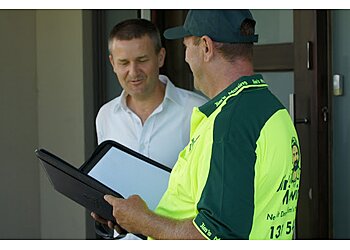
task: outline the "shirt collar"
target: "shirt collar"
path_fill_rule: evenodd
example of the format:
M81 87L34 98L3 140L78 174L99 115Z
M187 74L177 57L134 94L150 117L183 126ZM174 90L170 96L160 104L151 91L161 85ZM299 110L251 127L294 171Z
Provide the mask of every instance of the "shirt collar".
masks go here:
M181 104L181 100L179 96L175 86L170 80L167 76L163 75L159 75L159 79L162 83L166 85L165 91L165 95L163 101L161 105L163 105L164 101L167 99L168 99L180 105ZM126 111L127 110L129 110L126 103L126 98L128 94L127 94L124 89L121 94L116 100L114 111L115 112L120 108L121 108Z
M233 96L239 93L246 88L255 87L265 87L267 86L261 74L254 74L256 75L248 76L244 76L238 79L221 92L212 99L200 107L198 109L208 117L226 100L226 98Z
M167 76L163 75L159 75L159 80L166 85L164 100L168 99L174 102L175 103L180 105L181 104L181 100L175 86L170 80Z
M128 108L126 104L126 101L127 93L123 90L120 96L115 99L115 103L114 112L117 112L118 110L119 109L128 110Z

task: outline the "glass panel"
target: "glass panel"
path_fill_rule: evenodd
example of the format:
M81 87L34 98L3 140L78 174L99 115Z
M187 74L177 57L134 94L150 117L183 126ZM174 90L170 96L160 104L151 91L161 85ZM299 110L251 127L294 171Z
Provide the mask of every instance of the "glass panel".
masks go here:
M256 26L256 32L259 36L259 40L258 45L264 44L279 43L289 43L293 42L293 10L251 10L253 16L257 23Z
M259 73L263 75L264 79L267 83L271 92L276 96L287 109L289 112L289 94L295 93L294 92L294 73L292 72L268 72L263 73Z
M334 227L333 235L335 239L350 239L350 192L350 156L349 152L350 144L350 118L349 114L350 100L349 90L350 69L350 35L349 30L350 14L350 10L332 10L332 42L333 64L333 74L339 74L343 75L344 83L344 96L333 96L333 169L333 229Z

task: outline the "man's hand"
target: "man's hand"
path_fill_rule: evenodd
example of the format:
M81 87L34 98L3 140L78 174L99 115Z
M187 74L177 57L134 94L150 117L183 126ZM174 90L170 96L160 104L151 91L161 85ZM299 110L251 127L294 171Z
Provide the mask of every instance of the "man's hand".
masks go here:
M143 228L149 222L151 213L152 213L148 208L145 202L137 195L133 195L126 199L117 198L111 195L105 195L104 198L113 208L113 215L120 226L129 232L137 234L142 234ZM110 223L112 222L108 222L108 225L111 226Z
M104 198L109 204L113 206L113 215L119 225L130 233L139 234L152 237L154 239L204 239L204 238L195 227L192 222L193 218L190 218L182 220L177 220L161 216L156 214L149 209L144 201L137 195L133 195L126 199L117 198L110 195L105 195ZM91 213L92 217L99 222L104 224L108 224L109 227L116 229L119 233L119 231L111 221L104 220L94 213Z
M93 212L92 211L90 215L94 218L93 219L96 221L102 224L107 225L108 225L109 228L112 229L116 230L119 234L121 234L125 233L125 229L124 231L120 226L113 223L112 221L108 221L97 215L97 214Z

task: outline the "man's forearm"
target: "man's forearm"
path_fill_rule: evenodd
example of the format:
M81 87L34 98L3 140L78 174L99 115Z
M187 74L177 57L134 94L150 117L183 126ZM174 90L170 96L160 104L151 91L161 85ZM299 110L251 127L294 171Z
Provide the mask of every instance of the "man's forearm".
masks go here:
M120 226L129 232L148 236L154 239L204 239L200 232L196 229L192 222L192 219L178 220L168 218L158 215L149 209L144 201L137 195L133 195L125 199L117 198L110 195L105 195L105 199L109 204L113 206L113 215Z
M142 229L141 227L142 234L146 235L154 239L205 239L195 227L192 222L192 219L180 220L176 220L160 216L150 211L145 219L142 224Z

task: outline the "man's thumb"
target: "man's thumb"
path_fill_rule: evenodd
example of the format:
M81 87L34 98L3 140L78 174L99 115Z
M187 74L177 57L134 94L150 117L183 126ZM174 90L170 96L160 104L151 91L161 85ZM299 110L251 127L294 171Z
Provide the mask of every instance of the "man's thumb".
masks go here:
M113 197L112 195L104 195L104 199L111 205L112 205Z

